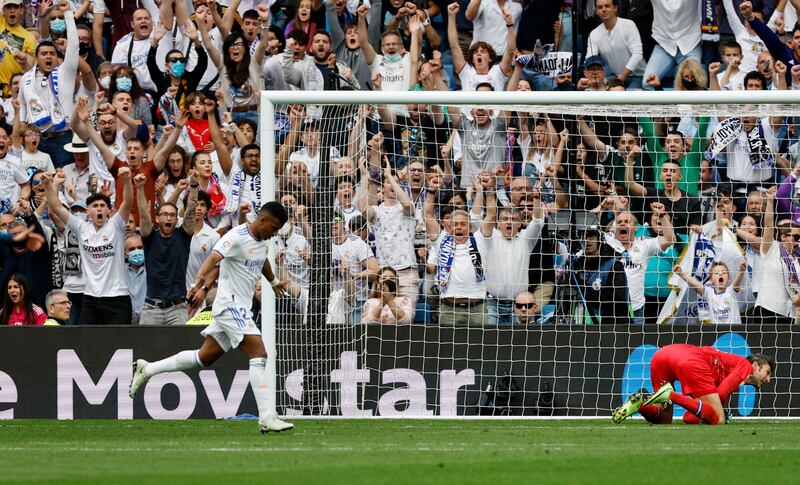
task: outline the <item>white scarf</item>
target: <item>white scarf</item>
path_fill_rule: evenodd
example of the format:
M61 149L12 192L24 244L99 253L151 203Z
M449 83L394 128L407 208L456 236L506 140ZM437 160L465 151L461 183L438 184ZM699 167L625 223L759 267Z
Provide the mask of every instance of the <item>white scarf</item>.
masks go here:
M38 66L24 73L21 83L21 88L24 92L28 105L28 110L29 118L33 124L43 130L52 127L54 131L60 131L66 128L67 123L59 97L59 69L57 68L52 71L49 76L44 77L47 82L47 87L50 91L50 107L47 106L48 102L43 98L41 90L42 88L37 81Z
M253 212L257 212L259 203L261 199L261 192L260 173L253 176L248 176L243 170L238 169L230 180L230 193L227 199L226 213L232 214L237 213L241 204L245 202L250 203L253 209ZM245 189L249 189L249 192L255 192L256 195L254 200L242 200ZM249 183L249 187L244 185Z

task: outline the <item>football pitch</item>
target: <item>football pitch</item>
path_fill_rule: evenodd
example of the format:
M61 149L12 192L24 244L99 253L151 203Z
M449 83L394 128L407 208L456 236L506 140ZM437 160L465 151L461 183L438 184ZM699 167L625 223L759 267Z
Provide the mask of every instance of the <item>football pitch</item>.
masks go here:
M692 482L717 483L796 483L800 478L800 421L737 421L727 426L651 426L638 419L615 427L609 420L500 421L496 420L295 420L296 429L279 434L259 435L255 421L61 421L0 421L0 482L113 483L312 483L321 485L331 483L657 483L664 484Z

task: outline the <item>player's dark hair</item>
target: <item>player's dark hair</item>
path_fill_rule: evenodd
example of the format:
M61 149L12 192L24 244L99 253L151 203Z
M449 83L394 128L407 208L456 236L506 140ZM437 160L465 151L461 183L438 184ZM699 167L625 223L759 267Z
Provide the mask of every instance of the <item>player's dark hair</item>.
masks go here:
M276 201L270 201L261 206L259 214L268 214L278 219L282 226L284 224L288 221L288 214L286 210L283 205Z
M740 53L742 52L742 48L740 44L734 40L730 40L730 41L724 43L723 48L724 49L738 49Z
M42 48L47 47L51 47L58 51L58 49L56 45L51 41L46 40L44 41L40 41L35 50L35 54L37 57L39 53Z
M308 45L309 38L308 34L302 30L298 29L293 29L288 35L285 39L290 39L294 40L298 44L304 46Z
M96 193L87 197L86 202L87 207L93 203L97 201L101 201L105 202L108 208L112 208L111 200L107 195L100 193Z
M762 85L762 89L766 89L768 82L767 78L763 74L759 72L754 70L747 73L742 83L746 86L750 80L755 79L759 81Z
M747 357L747 360L752 363L754 362L760 365L769 365L773 376L775 374L776 366L775 362L772 357L766 355L762 353L755 353L757 354L752 354Z
M260 18L259 14L256 10L252 9L247 9L242 16L243 21L244 20L246 19L251 20L260 20Z
M240 149L240 154L243 159L245 155L245 154L250 151L255 150L259 152L260 155L260 148L258 144L252 143L246 145Z
M160 215L161 211L163 208L168 206L173 208L177 211L175 212L179 212L179 210L176 204L169 202L165 202L161 204L158 210L158 214L156 215Z

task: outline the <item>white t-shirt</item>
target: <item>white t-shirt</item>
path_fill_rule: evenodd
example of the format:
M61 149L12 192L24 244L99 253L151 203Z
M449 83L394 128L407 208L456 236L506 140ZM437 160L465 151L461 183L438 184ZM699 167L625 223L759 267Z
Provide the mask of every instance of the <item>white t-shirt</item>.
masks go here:
M738 299L732 285L729 285L723 293L718 293L710 286L705 286L703 296L707 303L709 312L712 319L711 324L741 324Z
M622 261L624 265L627 279L630 299L633 310L637 310L643 307L645 303L644 287L645 273L649 259L661 252L659 238L636 238L628 251L621 254Z
M743 130L736 139L727 146L725 151L727 155L728 176L732 181L751 182L765 181L771 177L773 172L773 167L766 166L760 167L753 167L749 154L750 153L747 133ZM758 120L763 130L763 136L772 153L774 154L778 153L778 145L776 137L768 118L762 118Z
M156 87L151 78L147 65L147 56L151 45L150 39L134 40L132 51L130 48L131 42L133 39L133 33L129 33L121 38L113 49L111 64L121 64L131 66L137 78L138 83L143 90L156 92ZM169 32L159 42L156 57L156 64L161 67L164 63L167 52L172 49L173 43L172 37ZM129 55L130 51L130 62L128 61ZM178 32L178 36L182 35Z
M344 279L339 273L338 269L342 266L346 266L351 277L361 273L365 268L365 264L370 258L374 257L368 245L360 237L350 234L342 244L333 244L331 258L332 270L336 280L335 289L340 289L344 283ZM361 278L355 279L356 293L356 301L363 302L367 300L368 292L368 280Z
M92 173L90 165L82 170L76 167L74 162L63 167L63 171L65 178L64 186L62 187L64 200L69 204L77 200L85 200L90 194L89 184ZM68 193L66 187L74 187L74 197Z
M470 252L472 243L468 240L463 244L456 244L445 291L439 295L443 298L459 298L482 299L486 298L487 285L486 280L487 258L486 260L487 250L485 246L486 239L476 238L477 249L481 256L484 273L484 281L478 281ZM432 246L428 256L427 265L438 265L441 245L441 239Z
M11 207L19 200L21 191L20 185L29 181L27 175L21 167L19 159L10 153L5 157L0 159L0 214L10 211Z
M725 74L725 71L717 73L717 79L719 83L722 90L739 91L745 89L744 84L744 80L746 75L748 71L744 71L740 69L737 73L729 77L728 83L723 86L722 84L722 80Z
M494 228L491 237L487 238L478 230L475 234L476 240L482 240L481 244L485 249L484 264L487 290L492 296L502 299L514 299L520 293L527 290L530 255L540 236L544 221L533 219L524 230L519 231L513 238L507 239L498 228Z
M49 154L39 151L33 154L30 153L23 149L15 152L15 155L20 158L23 169L26 169L32 167L43 172L55 173L55 168Z
M199 270L203 263L211 253L214 247L220 238L220 235L207 224L203 223L201 230L192 237L188 259L185 279L187 291L189 290L196 277Z
M484 41L491 45L498 56L502 56L505 52L508 45L508 30L500 7L497 0L483 0L480 5L477 15L473 23L473 44L479 41ZM512 22L515 26L515 31L518 26L522 11L522 6L518 2L506 0L503 7L511 13Z
M80 239L81 268L86 285L85 294L96 298L124 296L129 294L127 282L127 274L125 258L124 242L127 224L117 213L111 219L99 229L89 222L70 214L67 223L67 228L77 234Z
M762 251L762 263L759 289L756 301L756 306L787 317L794 315L795 308L792 303L791 298L786 288L783 264L781 257L779 243L778 241L773 241L768 252L765 255Z
M319 157L320 153L318 150L315 156L310 156L306 148L303 147L289 155L289 163L297 163L301 162L305 164L307 169L312 187L318 187L319 181ZM329 161L333 161L337 160L341 157L338 149L332 146L330 149Z
M372 64L369 66L373 74L380 73L382 77L381 86L381 91L404 91L408 90L410 86L411 62L409 53L404 53L399 61L395 62L386 61L383 55L376 54Z
M379 206L372 206L375 212L373 228L376 240L377 255L381 266L390 266L397 271L417 266L414 248L414 241L416 221L413 215L408 217L404 212L401 203L389 206L384 203Z
M490 83L496 92L500 92L505 90L505 85L508 78L503 72L499 64L493 65L487 74L478 74L474 67L470 64L466 64L458 74L462 87L462 91L475 91L477 86L482 83Z
M310 265L300 256L300 252L311 252L311 246L299 227L293 225L292 230L288 238L279 237L275 238L276 244L276 249L285 253L283 264L286 268L292 281L304 288L308 288L310 284Z
M231 308L251 308L256 282L262 276L262 270L267 257L268 240L257 240L250 232L247 224L242 224L233 228L218 241L212 250L223 257L220 266L217 295L212 308L212 315L216 316Z

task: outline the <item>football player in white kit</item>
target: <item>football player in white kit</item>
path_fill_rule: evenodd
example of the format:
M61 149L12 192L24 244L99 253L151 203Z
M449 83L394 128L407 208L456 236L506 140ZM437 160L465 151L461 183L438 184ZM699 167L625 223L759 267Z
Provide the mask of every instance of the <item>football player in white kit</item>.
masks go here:
M283 206L277 202L268 202L262 206L256 220L233 228L217 242L212 252L202 265L187 296L190 301L203 301L207 290L219 275L217 295L212 308L213 323L200 333L206 338L199 350L186 350L162 360L151 363L139 358L134 365L134 373L130 388L130 397L134 397L138 389L154 375L165 372L198 369L209 366L230 349L239 348L249 357L249 375L259 412L259 427L261 432L292 430L293 425L278 419L274 411L274 405L268 405L268 391L275 388L277 376L266 373L267 354L259 330L254 323L250 310L257 280L263 275L270 283L276 295L281 296L285 282L281 282L275 277L267 257L268 240L276 235L279 229L286 223L288 216Z

